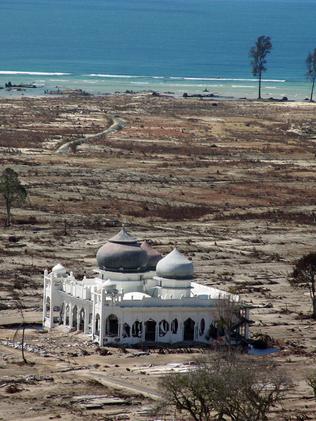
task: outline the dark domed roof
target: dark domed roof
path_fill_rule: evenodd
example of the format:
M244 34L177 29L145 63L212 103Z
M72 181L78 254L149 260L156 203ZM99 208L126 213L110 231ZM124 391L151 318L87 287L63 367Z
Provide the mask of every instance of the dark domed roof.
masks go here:
M164 278L171 279L191 279L193 276L193 263L175 248L174 250L158 262L156 270L157 276Z
M146 270L148 259L147 252L140 247L140 245L136 239L128 234L124 227L118 234L113 237L99 249L96 256L98 265L100 269L105 270L121 272L141 272Z
M156 266L158 262L162 259L162 255L156 250L146 241L145 241L141 244L141 248L147 252L148 257L148 261L147 265L148 269L156 269Z
M123 227L120 232L111 238L110 237L109 242L114 243L119 243L119 244L123 243L130 244L134 243L138 243L136 238L132 237L126 230L124 227Z

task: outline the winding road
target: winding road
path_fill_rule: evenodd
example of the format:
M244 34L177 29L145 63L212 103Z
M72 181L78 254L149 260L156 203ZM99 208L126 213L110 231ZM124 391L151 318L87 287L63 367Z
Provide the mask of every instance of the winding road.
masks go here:
M98 139L104 136L106 136L122 129L125 127L125 122L123 119L116 117L111 117L112 121L112 124L108 128L101 132L94 134L89 134L74 140L65 143L59 147L56 151L56 153L62 154L70 152L70 151L73 146L77 146L90 141L93 140Z

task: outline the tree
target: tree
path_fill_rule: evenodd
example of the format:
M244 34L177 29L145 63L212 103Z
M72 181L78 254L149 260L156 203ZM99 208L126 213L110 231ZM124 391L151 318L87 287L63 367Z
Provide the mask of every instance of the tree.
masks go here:
M230 352L215 358L208 357L198 360L195 369L187 373L170 374L162 378L160 382L160 389L162 393L162 398L158 406L158 412L170 407L187 413L196 421L224 420L237 421L266 421L271 408L275 404L280 403L284 396L285 391L288 390L290 384L285 376L273 366L263 362L259 363L243 360Z
M24 314L24 305L23 300L24 294L21 290L20 283L18 278L16 274L15 281L11 286L10 285L12 301L15 305L19 313L21 318L21 322L18 326L13 337L14 342L18 337L19 331L22 330L21 341L21 353L24 364L29 364L26 358L25 353L25 330L26 326Z
M314 319L316 319L316 253L313 252L306 255L299 259L294 267L292 274L289 280L292 286L297 287L303 287L308 288L312 302L312 308L313 306L312 314Z
M268 36L263 35L258 37L255 45L251 48L249 53L251 60L252 72L253 76L258 77L258 99L262 99L261 98L262 73L268 69L265 67L266 63L266 59L267 55L271 52L272 47L271 38Z
M0 177L0 192L4 198L6 210L6 226L11 226L11 209L13 205L19 205L25 202L27 195L27 191L25 187L21 184L17 174L14 170L10 168L6 168Z
M312 85L310 97L310 102L313 102L313 97L315 84L316 76L316 48L310 53L309 53L306 59L307 72L306 75L307 79L311 81L312 83Z

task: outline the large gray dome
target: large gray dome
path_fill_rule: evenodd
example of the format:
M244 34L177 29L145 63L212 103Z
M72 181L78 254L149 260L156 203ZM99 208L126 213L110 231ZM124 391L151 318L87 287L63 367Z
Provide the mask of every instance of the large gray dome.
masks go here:
M194 270L193 267L193 263L182 254L176 249L174 250L158 262L156 269L156 275L163 278L172 279L192 279Z
M156 268L157 263L162 259L162 255L156 250L146 241L145 241L141 244L141 248L146 251L146 252L148 256L148 260L147 265L148 269L150 269L155 270Z
M118 234L113 237L99 249L96 256L99 269L120 272L141 272L146 270L148 259L146 251L141 248L140 245L136 239L128 234L124 227Z

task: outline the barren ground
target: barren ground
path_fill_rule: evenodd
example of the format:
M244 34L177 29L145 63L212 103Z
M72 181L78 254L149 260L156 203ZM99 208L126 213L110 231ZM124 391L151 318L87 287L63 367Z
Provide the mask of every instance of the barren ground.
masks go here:
M316 248L316 109L314 104L240 102L161 98L144 95L124 95L99 98L0 99L0 168L13 167L29 190L28 203L22 208L14 208L14 226L4 229L3 205L0 217L0 339L12 339L20 316L13 299L14 291L22 296L27 321L37 322L41 317L42 272L59 261L79 277L94 270L96 250L125 223L130 231L141 239L152 239L155 247L163 253L169 252L175 244L194 260L197 281L241 294L244 300L260 307L252 312L253 331L271 334L282 351L269 357L287 370L296 385L284 404L285 409L275 408L274 421L315 420L316 404L305 381L306 374L316 365L316 322L309 318L311 308L308 291L291 289L287 279L295 259ZM0 416L4 420L46 420L61 417L65 420L123 419L124 415L134 420L152 419L147 410L156 391L157 366L191 361L196 353L167 351L164 355L152 350L144 355L131 350L108 349L112 355L100 356L95 346L77 334L68 335L61 330L39 334L31 325L26 334L26 342L43 353L26 352L27 357L34 365L20 365L20 351L0 343ZM114 119L124 119L124 128L106 136L92 137L66 154L57 154L56 150L63 144L84 136L104 132ZM73 398L84 395L119 396L126 402L88 409ZM6 388L13 380L31 374L41 377L19 383L20 391L11 395Z

